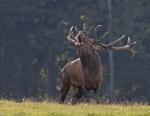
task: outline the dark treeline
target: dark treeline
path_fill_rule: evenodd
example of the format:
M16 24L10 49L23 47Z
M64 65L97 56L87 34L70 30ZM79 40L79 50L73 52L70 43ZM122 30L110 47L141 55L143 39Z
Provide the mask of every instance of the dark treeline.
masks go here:
M76 0L72 1L68 0L1 0L0 3L0 98L12 98L35 97L50 97L58 95L57 87L59 84L59 73L64 64L73 59L77 58L77 54L72 44L69 43L66 39L70 26L75 25L82 26L83 22L86 22L91 36L93 35L93 30L96 25L101 24L105 28L99 31L108 31L108 4L107 0ZM149 37L150 33L150 1L146 0L112 0L112 19L111 23L112 27L112 31L108 39L113 40L124 34L129 35L134 40L138 42L137 48L139 52L134 58L131 58L129 54L124 52L114 52L115 72L115 76L114 97L118 100L124 99L129 100L150 100L150 44L149 46L150 41ZM101 89L101 96L107 96L109 85L108 53L104 51L101 55L104 69L104 82Z

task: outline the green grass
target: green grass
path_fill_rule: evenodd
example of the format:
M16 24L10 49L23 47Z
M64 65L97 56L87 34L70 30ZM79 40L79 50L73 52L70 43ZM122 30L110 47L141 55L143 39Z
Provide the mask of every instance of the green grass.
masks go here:
M72 105L53 103L44 103L25 101L27 102L17 103L13 101L1 100L0 101L0 116L150 116L150 106L142 105L119 105L111 104L113 105L104 104L100 105L92 104L82 104Z

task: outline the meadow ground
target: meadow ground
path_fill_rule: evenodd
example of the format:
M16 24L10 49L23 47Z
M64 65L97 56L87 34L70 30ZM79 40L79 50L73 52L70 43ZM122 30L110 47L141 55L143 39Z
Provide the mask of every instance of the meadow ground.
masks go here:
M150 116L150 106L137 104L131 105L126 105L106 104L102 104L98 105L94 104L87 103L89 104L83 104L83 103L75 105L62 104L47 102L49 103L43 102L34 102L26 101L21 103L17 103L13 101L1 100L0 101L0 116Z

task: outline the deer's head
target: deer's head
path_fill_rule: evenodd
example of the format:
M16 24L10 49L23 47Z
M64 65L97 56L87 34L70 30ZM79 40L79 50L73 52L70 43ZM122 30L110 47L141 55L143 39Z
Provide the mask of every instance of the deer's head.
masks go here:
M80 57L85 56L89 55L87 56L89 56L93 54L94 51L95 53L94 44L94 40L89 38L86 33L86 31L83 25L83 29L81 30L77 30L75 26L74 28L73 25L70 29L69 34L67 38L69 40L74 43L74 44L77 49L78 53ZM75 32L72 31L75 30Z

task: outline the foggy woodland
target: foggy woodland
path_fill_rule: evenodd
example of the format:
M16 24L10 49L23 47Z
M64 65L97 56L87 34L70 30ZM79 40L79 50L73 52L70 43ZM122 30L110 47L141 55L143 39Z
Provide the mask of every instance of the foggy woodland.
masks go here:
M112 52L104 51L100 52L104 73L104 80L100 92L101 96L108 98L112 97L116 100L143 101L150 101L150 28L150 0L76 0L72 1L68 0L0 0L0 98L11 99L34 98L40 97L45 98L57 97L59 94L58 87L59 89L59 76L61 68L68 62L79 57L78 56L75 47L66 39L69 29L72 25L78 25L81 29L84 22L85 22L91 38L94 37L93 30L97 25L102 25L102 28L97 33L98 38L104 32L108 31L109 33L104 40L105 43L113 41L124 34L130 37L132 40L137 42L136 48L138 52L133 58L126 52Z

